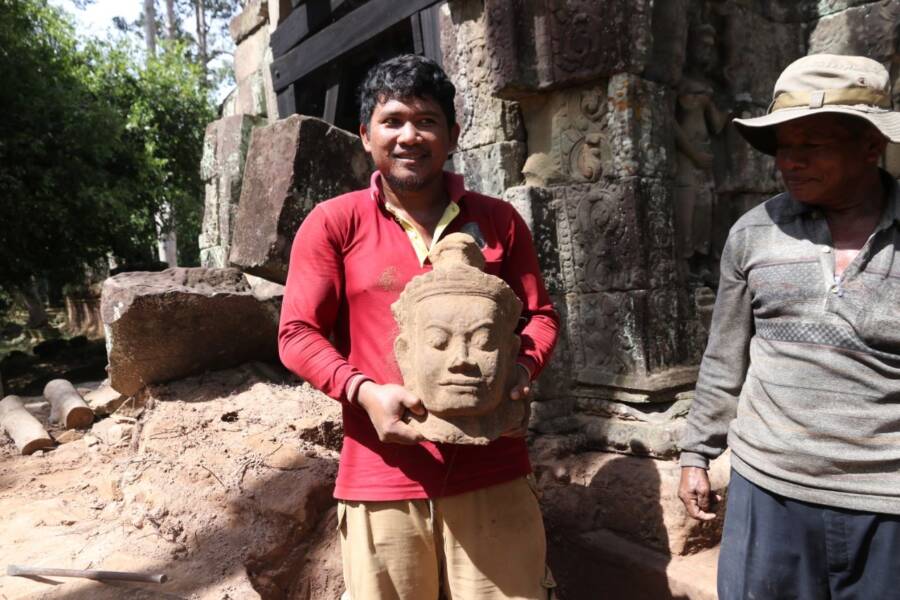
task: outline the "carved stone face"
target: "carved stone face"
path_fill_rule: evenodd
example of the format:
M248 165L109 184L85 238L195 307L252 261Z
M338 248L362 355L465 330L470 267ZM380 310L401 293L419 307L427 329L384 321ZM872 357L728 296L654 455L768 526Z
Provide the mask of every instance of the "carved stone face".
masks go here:
M520 343L514 332L515 325L492 299L480 296L446 294L422 299L415 307L414 323L410 324L409 340L400 337L397 348L398 357L406 384L422 399L428 411L440 416L478 415L490 412L507 396L511 373Z

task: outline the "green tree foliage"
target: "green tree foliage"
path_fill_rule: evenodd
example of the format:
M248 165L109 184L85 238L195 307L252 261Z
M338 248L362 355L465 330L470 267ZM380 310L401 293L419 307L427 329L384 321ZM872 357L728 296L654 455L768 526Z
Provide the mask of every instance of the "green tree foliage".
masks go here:
M198 174L204 126L215 117L201 72L189 59L183 46L173 44L145 62L137 49L124 42L90 41L79 46L70 20L44 0L0 0L0 141L0 287L17 287L40 275L56 285L79 280L87 266L100 263L110 254L128 262L150 259L156 236L154 216L166 200L174 207L183 264L196 264L198 252L196 244L202 207L202 184Z

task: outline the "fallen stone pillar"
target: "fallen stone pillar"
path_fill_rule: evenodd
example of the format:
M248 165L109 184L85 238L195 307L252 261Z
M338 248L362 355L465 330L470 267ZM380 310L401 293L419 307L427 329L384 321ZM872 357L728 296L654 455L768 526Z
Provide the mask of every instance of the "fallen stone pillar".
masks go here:
M64 379L55 379L47 383L42 393L51 405L50 422L60 424L66 429L81 429L89 427L94 421L94 413L74 387L71 382Z
M31 413L26 410L22 401L18 396L10 395L0 401L0 426L10 437L23 455L29 455L41 449L53 446L54 442L42 425Z

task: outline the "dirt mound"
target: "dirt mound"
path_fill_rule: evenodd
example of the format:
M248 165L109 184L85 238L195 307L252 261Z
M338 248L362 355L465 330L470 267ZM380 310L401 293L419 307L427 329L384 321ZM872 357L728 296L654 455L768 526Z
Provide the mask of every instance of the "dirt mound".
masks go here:
M168 574L169 582L163 585L98 583L86 580L54 578L43 581L0 576L0 598L102 599L137 598L274 598L335 599L343 592L332 492L341 435L339 405L306 385L275 384L258 369L244 367L149 388L141 399L145 407L100 421L83 436L69 432L62 439L77 438L50 451L22 458L4 437L0 450L0 571L8 564L83 569L121 570Z

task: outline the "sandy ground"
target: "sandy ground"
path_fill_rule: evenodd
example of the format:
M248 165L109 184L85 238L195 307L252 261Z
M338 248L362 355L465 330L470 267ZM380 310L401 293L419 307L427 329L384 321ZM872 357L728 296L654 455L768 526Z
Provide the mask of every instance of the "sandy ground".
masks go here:
M22 457L5 435L0 446L0 599L225 598L339 598L343 588L335 530L334 502L331 497L341 435L339 405L306 385L272 382L265 370L247 366L148 389L138 401L99 421L87 433L50 431L63 442L51 451ZM164 584L99 583L81 579L5 577L6 564L64 568L120 570L166 574L170 580ZM38 417L46 420L46 409L37 408Z

